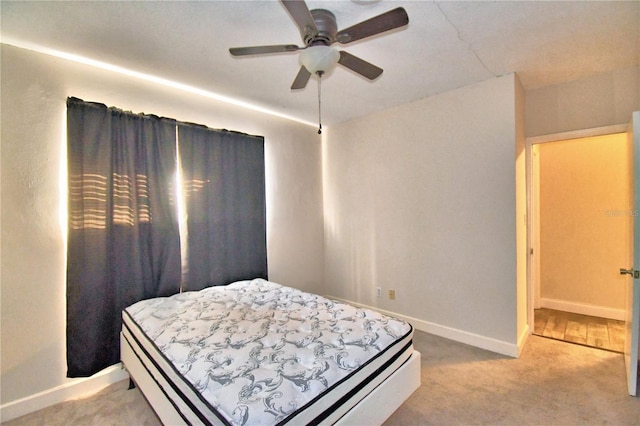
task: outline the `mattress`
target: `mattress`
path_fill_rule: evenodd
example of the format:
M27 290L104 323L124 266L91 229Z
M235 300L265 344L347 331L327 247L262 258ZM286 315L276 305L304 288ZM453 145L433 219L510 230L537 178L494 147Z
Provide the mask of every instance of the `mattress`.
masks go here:
M256 279L172 296L141 301L123 311L123 339L185 422L189 424L257 425L333 423L389 376L411 356L413 329L409 323L367 309L363 309L260 279Z

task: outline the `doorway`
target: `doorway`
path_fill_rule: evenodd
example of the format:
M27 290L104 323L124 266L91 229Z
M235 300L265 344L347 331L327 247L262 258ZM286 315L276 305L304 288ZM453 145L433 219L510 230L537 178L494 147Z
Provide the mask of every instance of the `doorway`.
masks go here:
M529 323L534 334L565 341L620 352L624 351L625 279L618 275L619 268L627 265L630 247L628 236L631 231L632 200L628 189L630 169L625 126L610 127L527 139L529 234Z

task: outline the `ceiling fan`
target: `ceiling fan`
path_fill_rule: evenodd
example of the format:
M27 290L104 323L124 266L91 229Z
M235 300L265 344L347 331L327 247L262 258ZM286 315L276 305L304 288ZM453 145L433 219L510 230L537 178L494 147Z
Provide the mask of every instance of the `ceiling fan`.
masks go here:
M280 0L288 11L298 27L305 45L301 47L291 44L229 48L231 55L236 56L282 53L301 51L300 57L301 67L290 89L301 89L306 86L311 75L315 74L320 77L337 63L371 80L376 79L384 70L345 51L339 51L330 46L335 43L346 44L382 33L397 28L407 25L409 21L405 8L399 7L339 31L337 25L335 15L327 9L317 9L309 10L304 0Z

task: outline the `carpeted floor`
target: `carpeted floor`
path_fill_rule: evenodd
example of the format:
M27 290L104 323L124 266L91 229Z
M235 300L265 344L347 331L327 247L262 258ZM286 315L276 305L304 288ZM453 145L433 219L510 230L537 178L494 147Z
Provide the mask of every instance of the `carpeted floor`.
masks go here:
M623 354L563 342L531 335L520 358L513 359L427 334L418 332L415 346L422 354L422 386L394 414L384 425L624 425L640 425L640 399L628 396Z
M624 361L621 354L561 342L531 335L520 359L513 359L421 332L415 331L415 346L422 354L422 386L386 421L385 426L400 425L640 425L640 399L627 396ZM127 391L128 381L123 381L108 387L89 399L69 401L1 424L5 426L39 425L159 425L160 423L138 390Z

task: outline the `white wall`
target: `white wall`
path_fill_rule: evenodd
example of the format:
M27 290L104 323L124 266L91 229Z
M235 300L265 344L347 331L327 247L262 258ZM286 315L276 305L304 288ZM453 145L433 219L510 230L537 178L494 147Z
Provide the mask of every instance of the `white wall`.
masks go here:
M640 66L630 69L618 70L575 81L528 91L526 98L526 136L531 137L629 123L632 112L640 109Z
M73 96L137 112L143 112L264 136L266 159L268 258L269 273L272 280L308 291L320 292L323 280L323 255L321 141L313 127L234 106L77 63L9 46L2 45L2 82L1 223L2 227L1 250L1 403L4 407L22 398L54 392L75 382L65 378L65 255L60 213L61 197L61 167L66 96Z
M516 114L523 114L521 104L516 110L516 77L509 75L445 93L331 127L324 141L325 270L326 292L333 296L397 313L415 319L414 326L504 353L517 354L516 291ZM389 289L396 289L396 300L389 300L386 296ZM376 287L383 288L383 298L376 297Z

